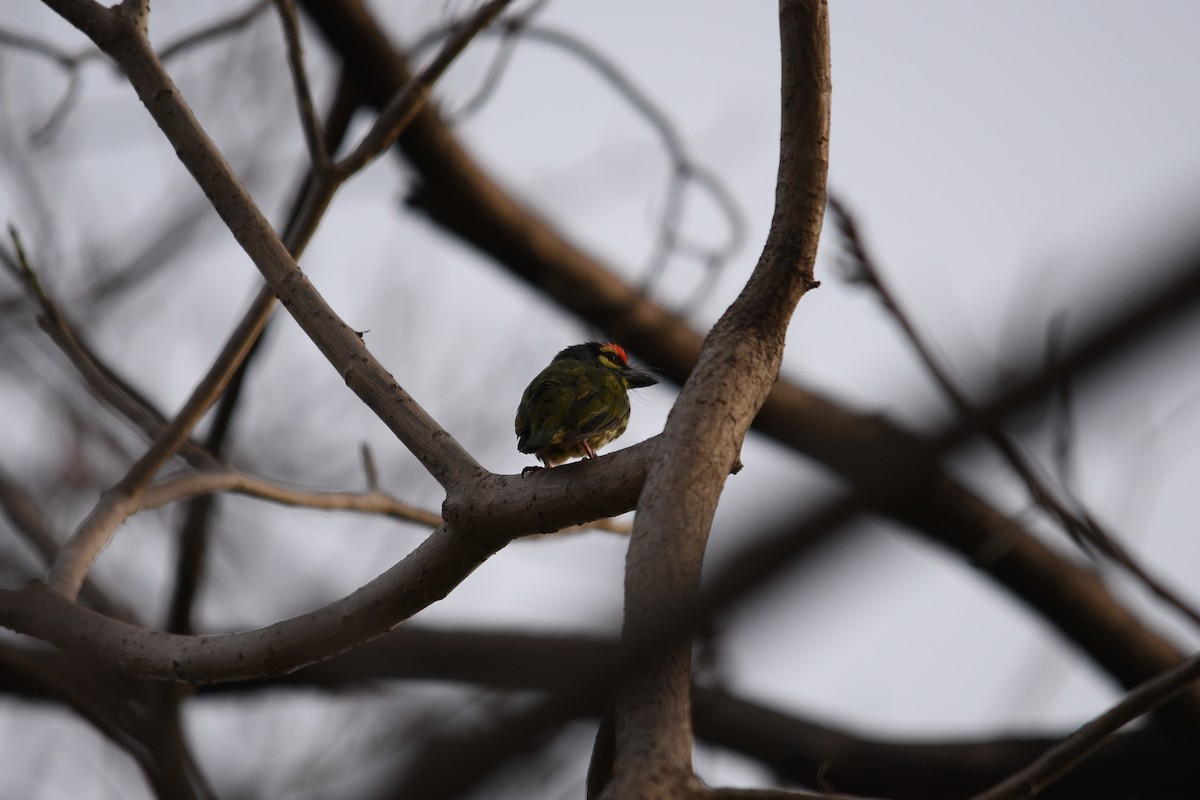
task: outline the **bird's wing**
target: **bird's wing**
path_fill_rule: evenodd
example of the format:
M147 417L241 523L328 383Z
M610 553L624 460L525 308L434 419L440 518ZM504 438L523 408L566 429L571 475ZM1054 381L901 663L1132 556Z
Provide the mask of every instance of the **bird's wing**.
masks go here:
M618 426L628 417L628 399L617 377L610 375L605 371L590 371L577 379L574 389L574 396L567 409L563 419L564 441L577 442Z
M518 437L518 451L525 453L533 453L554 443L554 437L561 430L564 411L570 403L573 392L573 385L553 376L546 376L542 373L526 389L515 418L515 431Z

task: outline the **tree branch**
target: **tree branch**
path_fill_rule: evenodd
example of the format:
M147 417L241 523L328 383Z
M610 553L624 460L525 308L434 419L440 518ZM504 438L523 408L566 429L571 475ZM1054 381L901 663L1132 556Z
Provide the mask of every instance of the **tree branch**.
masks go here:
M762 256L746 287L710 332L696 366L672 410L640 498L626 566L624 636L635 641L643 639L666 617L687 613L698 589L706 540L726 476L737 462L745 433L778 376L788 322L801 295L817 285L812 273L823 216L828 154L830 79L827 7L817 0L782 0L779 11L782 60L782 125L775 213ZM677 638L627 679L617 695L615 716L618 770L600 798L667 797L692 784L690 687L692 638L686 627L677 631Z
M404 503L382 491L361 492L304 490L274 482L227 467L200 472L183 473L155 483L146 489L141 505L142 509L160 508L175 502L204 494L226 492L265 500L284 505L332 511L338 510L386 516L399 521L412 522L433 527L441 524L442 520L439 515Z
M15 527L33 547L47 564L51 562L59 546L58 538L31 497L0 464L0 507ZM94 608L105 615L136 623L136 615L128 608L111 598L89 578L81 587L81 596Z
M1120 702L1081 728L1074 734L1053 747L1026 769L1014 774L991 789L974 796L971 800L1020 800L1033 797L1074 768L1081 761L1097 750L1123 726L1165 703L1200 678L1200 655L1194 655L1182 664L1146 682L1127 694Z
M1077 513L1066 505L1041 477L1032 459L1028 458L996 421L981 415L945 369L917 331L884 278L880 269L868 252L855 220L846 207L835 198L831 198L830 209L847 248L848 266L854 281L870 287L896 322L940 388L963 419L980 432L1000 454L1023 484L1037 506L1058 523L1071 539L1088 553L1093 548L1136 578L1155 595L1200 626L1200 614L1190 603L1159 579L1148 572L1117 538L1084 509Z
M79 653L139 676L194 683L211 683L282 675L378 637L411 615L444 597L479 565L517 536L550 531L633 509L656 442L652 440L596 459L555 468L552 475L485 477L472 489L471 502L449 503L443 510L446 522L400 562L348 596L309 613L252 631L200 636L174 635L126 624L79 607L43 583L35 582L19 590L0 589L0 625L45 641L68 653Z
M274 0L282 21L287 47L289 66L293 81L301 123L313 168L318 171L328 169L330 162L330 155L319 119L316 112L304 62L303 51L299 21L293 0Z

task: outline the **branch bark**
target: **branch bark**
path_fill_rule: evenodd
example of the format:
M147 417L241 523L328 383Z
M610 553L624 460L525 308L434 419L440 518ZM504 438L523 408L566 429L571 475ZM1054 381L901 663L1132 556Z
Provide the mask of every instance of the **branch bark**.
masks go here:
M488 558L518 535L553 531L593 519L615 516L634 508L656 443L655 439L594 460L555 468L552 475L490 476L471 487L470 495L442 507L446 522L400 562L349 595L312 612L251 631L197 636L175 635L123 623L83 608L38 581L18 590L0 589L0 625L45 641L68 653L80 653L138 676L195 683L233 681L284 674L380 636L411 615L442 598Z
M707 538L726 477L735 468L746 431L778 377L788 325L800 296L817 285L812 273L823 218L828 155L830 80L827 6L818 0L782 0L779 13L782 60L782 124L775 213L762 256L746 287L710 332L698 362L672 410L641 496L627 558L624 637L635 642L658 631L663 615L683 614L692 605L698 588ZM600 798L674 798L697 786L691 767L691 631L680 630L676 641L664 648L619 689L614 710L618 770Z

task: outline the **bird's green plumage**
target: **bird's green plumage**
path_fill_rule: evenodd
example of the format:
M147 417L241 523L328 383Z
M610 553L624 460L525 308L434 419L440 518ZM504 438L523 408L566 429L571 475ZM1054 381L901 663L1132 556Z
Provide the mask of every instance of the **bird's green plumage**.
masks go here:
M524 393L516 415L515 424L519 452L535 454L547 467L571 458L588 455L617 438L626 430L630 418L629 389L658 383L654 376L630 368L624 350L618 346L593 342L567 348L559 353L550 364L535 377Z

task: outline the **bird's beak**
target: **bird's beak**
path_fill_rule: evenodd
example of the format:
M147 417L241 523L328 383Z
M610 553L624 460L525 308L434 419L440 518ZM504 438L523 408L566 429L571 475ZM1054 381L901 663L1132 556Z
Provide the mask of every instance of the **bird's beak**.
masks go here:
M659 383L659 379L650 373L638 370L628 369L623 372L623 376L627 381L630 388L640 388L654 385Z

